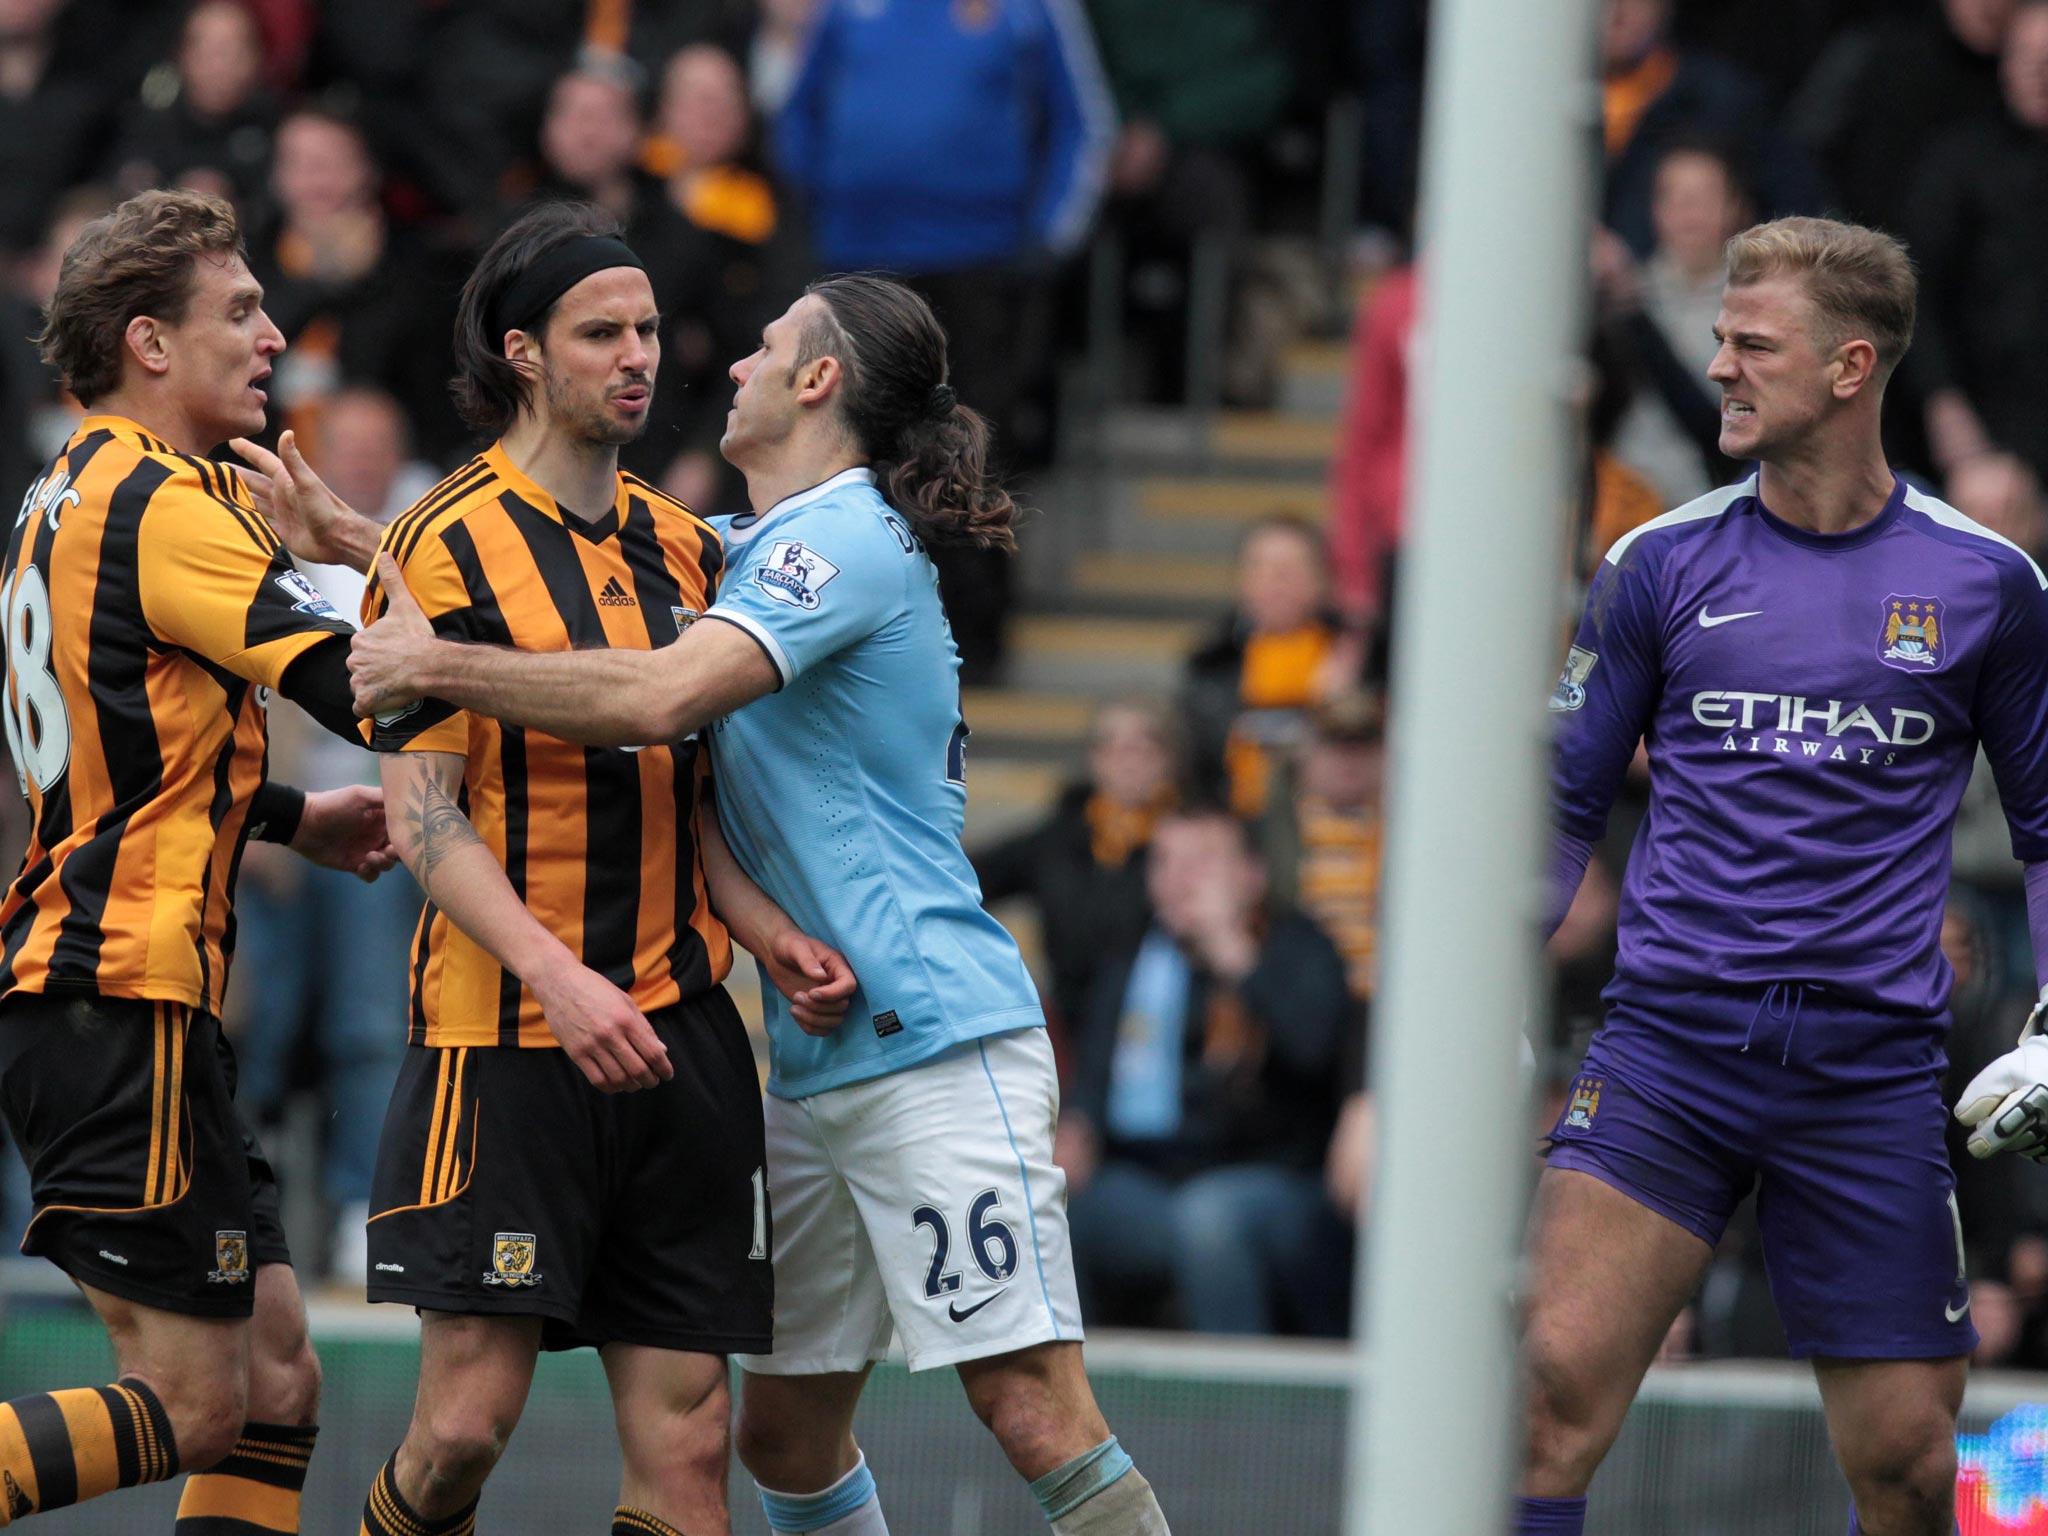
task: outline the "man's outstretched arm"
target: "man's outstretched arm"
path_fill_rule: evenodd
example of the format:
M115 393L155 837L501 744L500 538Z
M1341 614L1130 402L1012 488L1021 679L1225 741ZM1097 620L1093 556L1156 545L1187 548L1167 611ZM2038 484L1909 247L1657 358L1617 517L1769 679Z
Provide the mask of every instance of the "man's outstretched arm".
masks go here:
M409 592L391 556L380 554L375 567L389 604L386 614L355 637L350 664L358 713L388 717L428 697L570 741L593 745L631 746L674 741L778 688L781 676L758 642L736 626L709 619L693 624L674 644L657 651L599 650L535 653L439 640Z

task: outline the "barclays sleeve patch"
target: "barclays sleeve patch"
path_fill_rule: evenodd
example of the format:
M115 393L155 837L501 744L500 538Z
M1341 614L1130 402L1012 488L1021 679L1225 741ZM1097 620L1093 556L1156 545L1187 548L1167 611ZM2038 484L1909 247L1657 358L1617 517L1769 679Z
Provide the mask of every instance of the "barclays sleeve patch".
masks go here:
M294 610L309 613L321 618L335 618L339 616L327 597L302 574L294 569L274 577L275 583L291 599Z
M1575 711L1583 707L1586 697L1585 684L1599 658L1596 653L1575 645L1570 647L1564 671L1549 701L1548 708L1553 712Z
M840 574L840 568L800 541L783 539L772 546L764 560L752 573L754 583L774 600L808 611L819 607L821 590Z

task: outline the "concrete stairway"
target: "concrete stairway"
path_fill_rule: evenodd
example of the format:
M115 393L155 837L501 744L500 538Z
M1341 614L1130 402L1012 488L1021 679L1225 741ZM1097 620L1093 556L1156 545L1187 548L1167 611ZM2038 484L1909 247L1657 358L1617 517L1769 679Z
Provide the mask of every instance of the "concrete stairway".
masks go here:
M1006 686L969 691L962 702L970 726L968 846L1035 818L1082 761L1088 719L1100 700L1129 695L1171 698L1185 657L1230 606L1235 548L1250 525L1272 514L1322 522L1346 358L1342 343L1308 343L1291 351L1275 412L1223 412L1204 422L1183 411L1126 409L1082 425L1073 461L1032 491L1040 516L1026 528L1023 595L1012 623Z

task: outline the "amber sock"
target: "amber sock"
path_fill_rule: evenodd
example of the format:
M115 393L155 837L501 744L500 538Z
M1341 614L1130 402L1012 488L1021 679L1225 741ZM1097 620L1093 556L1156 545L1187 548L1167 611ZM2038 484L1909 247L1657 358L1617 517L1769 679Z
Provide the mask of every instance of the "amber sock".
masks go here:
M128 1378L110 1387L68 1390L19 1398L0 1405L0 1527L24 1516L79 1503L115 1489L164 1480L177 1472L177 1454L169 1417L155 1394L138 1379Z
M318 1427L294 1427L248 1423L228 1456L213 1468L188 1478L177 1513L174 1536L295 1536L299 1531L301 1492Z

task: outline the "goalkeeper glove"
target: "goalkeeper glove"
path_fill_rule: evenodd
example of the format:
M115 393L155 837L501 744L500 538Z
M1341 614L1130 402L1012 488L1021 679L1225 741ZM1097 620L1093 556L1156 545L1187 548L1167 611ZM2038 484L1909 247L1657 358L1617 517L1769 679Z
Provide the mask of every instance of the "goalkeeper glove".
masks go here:
M1954 1113L1959 1121L1973 1128L1966 1145L1973 1156L1983 1159L2002 1151L2014 1151L2037 1162L2048 1163L2048 1033L2048 987L2044 987L2022 1030L2017 1046L1980 1070L1963 1090Z

